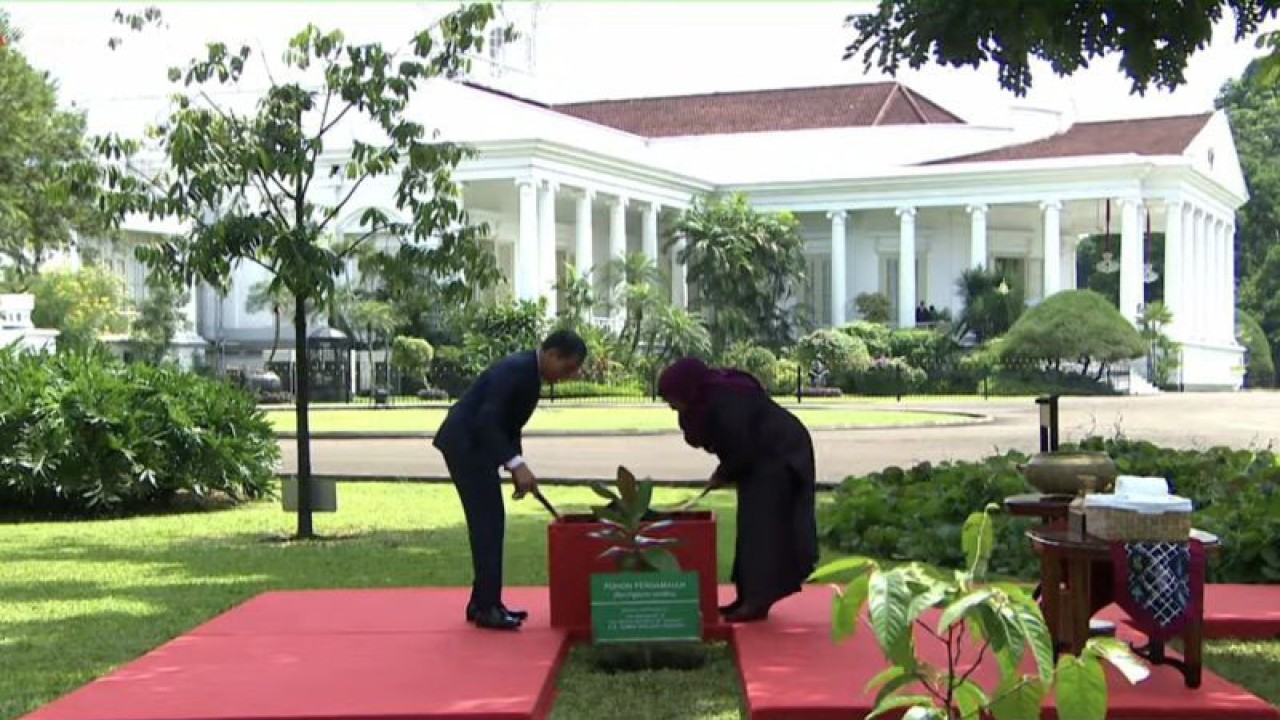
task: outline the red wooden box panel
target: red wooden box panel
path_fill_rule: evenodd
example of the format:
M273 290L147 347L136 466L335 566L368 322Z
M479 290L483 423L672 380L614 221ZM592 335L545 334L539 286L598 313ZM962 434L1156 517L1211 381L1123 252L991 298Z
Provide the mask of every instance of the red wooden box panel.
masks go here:
M590 575L616 571L616 560L598 558L610 543L589 537L590 532L605 528L591 515L567 515L548 526L548 570L551 623L553 627L565 629L577 635L589 635L591 626L590 591ZM719 624L717 605L717 540L715 515L709 511L672 513L676 523L665 529L652 534L657 537L671 537L679 539L679 544L671 549L678 559L683 570L699 572L700 606L705 634Z

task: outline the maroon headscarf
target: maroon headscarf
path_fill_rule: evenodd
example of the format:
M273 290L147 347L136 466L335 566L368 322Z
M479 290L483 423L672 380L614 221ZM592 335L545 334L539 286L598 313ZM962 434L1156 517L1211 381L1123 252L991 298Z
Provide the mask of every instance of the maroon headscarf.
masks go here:
M658 386L659 393L666 401L674 401L683 405L685 409L679 413L679 424L688 445L709 450L706 425L713 391L722 389L745 394L767 392L762 384L751 374L733 369L713 369L697 358L683 358L673 363L660 375Z

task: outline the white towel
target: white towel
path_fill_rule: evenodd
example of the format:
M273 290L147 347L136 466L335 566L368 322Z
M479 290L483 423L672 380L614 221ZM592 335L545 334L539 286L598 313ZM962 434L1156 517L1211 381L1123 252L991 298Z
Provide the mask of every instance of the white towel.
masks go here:
M1115 494L1120 496L1133 497L1152 497L1169 495L1169 486L1166 479L1159 477L1143 477L1122 475L1118 477L1115 486Z

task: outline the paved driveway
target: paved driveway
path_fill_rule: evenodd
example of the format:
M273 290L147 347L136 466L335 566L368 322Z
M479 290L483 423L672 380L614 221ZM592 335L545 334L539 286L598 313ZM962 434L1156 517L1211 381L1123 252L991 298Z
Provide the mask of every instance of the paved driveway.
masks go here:
M1152 397L1095 398L1065 398L1061 407L1061 427L1064 441L1090 434L1123 434L1175 447L1196 447L1219 444L1241 447L1280 444L1280 393L1255 392L1227 394L1171 394ZM921 407L983 413L994 418L990 424L957 427L814 431L820 479L831 481L893 465L908 465L927 460L976 459L999 449L1035 450L1038 442L1038 413L1032 401L991 400L944 406L933 404ZM540 478L609 478L619 463L640 474L670 480L703 480L715 466L710 456L686 447L678 436L575 437L527 437L524 453ZM441 456L424 440L313 440L313 469L320 474L340 476L445 477L446 473ZM294 442L281 441L285 455L284 472L295 471ZM895 407L913 408L909 401Z

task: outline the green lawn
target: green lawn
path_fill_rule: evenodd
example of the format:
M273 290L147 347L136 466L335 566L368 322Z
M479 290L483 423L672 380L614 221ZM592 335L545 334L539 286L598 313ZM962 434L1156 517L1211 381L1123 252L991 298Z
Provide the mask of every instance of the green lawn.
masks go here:
M339 513L318 516L317 530L337 541L301 544L277 541L292 529L292 518L273 501L204 515L175 515L92 522L0 524L0 692L0 720L18 717L138 656L256 594L272 589L466 585L469 577L465 531L459 505L449 486L405 483L354 483L341 486ZM642 716L655 719L726 720L739 717L740 692L729 654L721 648L711 664L699 671L602 676L576 653L562 675L556 719ZM1207 652L1210 666L1274 702L1280 702L1280 641L1260 643L1212 643ZM545 584L545 512L532 501L509 502L507 583ZM720 511L721 575L728 574L733 532L732 493L716 493L705 504ZM561 510L581 509L595 503L589 489L556 487L550 494ZM674 504L692 496L693 490L659 489L658 504Z
M665 406L626 406L560 407L543 405L532 416L525 430L570 432L595 431L675 431L677 427L676 414ZM377 411L357 409L319 409L311 411L310 420L312 432L337 431L392 432L436 431L447 411L441 406ZM897 426L934 423L958 420L964 416L936 413L830 407L804 407L792 409L810 428ZM273 410L266 414L278 431L292 432L297 428L293 411Z

